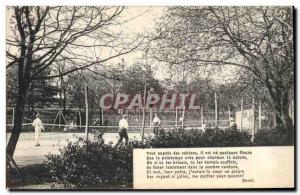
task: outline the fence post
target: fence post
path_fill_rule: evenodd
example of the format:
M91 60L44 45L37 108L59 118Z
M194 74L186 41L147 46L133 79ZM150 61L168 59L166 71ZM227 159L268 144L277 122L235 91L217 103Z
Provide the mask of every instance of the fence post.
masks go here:
M177 128L178 122L178 108L176 106L175 111L175 124Z
M103 127L104 123L104 112L102 107L101 109L101 124Z
M80 129L81 129L82 124L81 117L81 113L79 108L79 121Z
M183 109L182 120L182 125L181 123L182 127L182 131L184 129L184 125L185 111L185 105Z
M141 126L141 121L140 123L141 120L141 116L140 118L141 113L141 109L139 108L138 122L138 125Z
M150 120L149 123L151 128L152 126L152 108L150 108L150 118L149 116Z
M240 131L244 130L243 129L243 97L241 100L241 116L240 127L241 125Z
M61 111L60 109L58 115L59 113L59 127L60 129L61 121Z
M203 131L204 129L204 124L203 111L203 106L201 106L201 125Z
M261 100L259 100L259 125L258 129L261 130L262 128L262 112L261 114L262 110Z
M85 130L86 140L88 140L88 121L89 123L88 118L89 118L88 107L88 87L86 83L85 88L85 103L86 115L86 119Z
M12 124L14 127L14 120L15 116L14 118L15 114L15 111L13 107L13 111L12 109L13 112L12 117Z
M142 127L142 131L141 140L143 141L144 140L144 136L145 122L145 110L146 100L146 96L147 90L146 92L147 88L146 83L145 81L144 90L144 95L143 110L143 116Z
M253 114L253 122L252 120L253 126L252 125L253 130L253 134L252 132L253 135L252 138L252 142L253 142L255 134L255 99L253 96L252 101L252 108L253 112L252 110Z
M229 123L229 127L230 129L231 121L231 114L230 105L228 105L228 115Z
M217 94L215 91L215 126L217 129L218 125L218 111L217 98Z

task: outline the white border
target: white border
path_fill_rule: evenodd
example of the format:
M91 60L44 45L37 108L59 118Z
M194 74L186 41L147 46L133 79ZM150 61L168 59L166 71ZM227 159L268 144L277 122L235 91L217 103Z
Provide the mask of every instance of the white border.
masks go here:
M298 0L265 0L261 1L257 0L249 0L245 1L237 0L180 0L145 0L141 1L135 0L128 0L124 1L120 0L91 0L80 1L64 0L65 1L57 0L45 0L41 1L33 0L26 0L26 2L21 2L18 0L9 0L11 1L6 0L6 5L20 5L24 4L27 5L125 5L129 6L154 5L226 5L230 6L233 5L249 5L247 6L256 5L293 5L297 4Z
M156 6L173 5L225 5L230 6L234 5L247 6L269 5L276 6L294 6L297 10L299 16L299 7L300 1L298 0L240 0L146 0L148 1L130 0L123 1L121 0L86 0L82 1L66 0L42 0L44 1L32 0L21 1L19 0L5 0L1 1L0 28L1 39L0 40L1 47L0 48L0 89L1 94L0 99L0 103L2 110L0 113L0 123L2 127L1 145L2 153L2 157L0 161L1 166L0 183L1 193L6 194L10 193L5 188L5 176L6 178L5 169L5 149L6 145L5 126L5 101L6 103L5 90L6 83L5 76L5 25L6 19L5 10L5 6L10 5L118 5L137 6L158 5ZM298 81L299 75L299 71L297 71L297 93L300 89L299 85ZM299 30L297 30L297 44L299 47ZM296 27L300 26L299 25L299 17L295 16L297 17L296 23ZM104 193L111 194L111 192L96 192L102 194ZM297 46L297 56L299 56L299 49ZM152 192L157 194L161 194L165 192ZM86 192L78 192L78 194L86 194ZM296 134L298 135L297 139L299 143L299 132ZM297 110L299 110L299 101L297 105ZM263 192L264 194L268 194L273 192ZM297 114L297 122L298 120L300 116ZM122 190L116 193L124 193ZM60 194L64 192L62 192L54 192ZM297 156L300 154L298 149ZM213 192L212 195L219 192ZM261 192L255 192L258 193L263 193Z

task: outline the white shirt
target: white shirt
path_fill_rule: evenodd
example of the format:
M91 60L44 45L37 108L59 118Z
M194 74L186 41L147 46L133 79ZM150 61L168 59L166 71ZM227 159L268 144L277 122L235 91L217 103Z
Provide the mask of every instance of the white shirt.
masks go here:
M183 117L182 115L179 119L180 123L181 122L183 121Z
M119 122L119 129L126 128L124 129L128 129L129 126L127 120L125 119L121 119Z
M35 129L35 131L39 131L40 132L42 130L44 130L44 127L42 122L41 119L37 118L33 121L32 125Z
M155 124L159 125L161 122L161 120L156 116L155 118L154 116L153 123L154 124Z

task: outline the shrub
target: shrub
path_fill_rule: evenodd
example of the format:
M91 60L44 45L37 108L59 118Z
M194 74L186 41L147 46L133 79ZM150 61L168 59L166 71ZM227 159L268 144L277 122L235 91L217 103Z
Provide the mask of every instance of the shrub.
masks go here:
M262 130L257 132L254 137L254 145L259 146L278 146L287 145L287 137L285 133L284 132L272 129L273 130Z
M186 130L179 129L165 130L161 129L158 134L156 134L153 138L149 140L149 145L156 148L163 148L186 147L222 147L227 146L225 147L236 146L247 146L251 145L251 135L245 132L240 132L233 129L222 130L220 129L208 129L204 132L196 129Z
M70 188L94 188L106 183L113 184L128 184L132 183L133 177L133 148L163 148L186 147L223 147L246 146L258 145L262 146L269 145L285 145L286 136L276 131L261 131L256 134L254 139L254 143L251 142L251 135L245 132L240 132L233 128L225 130L217 129L208 129L204 132L200 130L194 129L189 130L175 129L168 130L160 129L158 133L153 137L146 137L143 143L137 140L129 141L127 146L121 145L114 147L110 144L104 144L102 136L102 132L94 133L92 141L85 141L80 138L75 142L69 142L64 148L60 149L60 155L46 155L47 159L44 163L52 178L65 187Z
M69 142L66 147L60 150L60 155L55 155L51 154L46 156L45 166L47 167L52 178L65 187L70 188L93 188L103 183L108 183L112 184L114 183L123 184L132 183L133 165L133 148L148 147L139 141L130 141L127 146L121 145L117 147L113 147L112 145L108 145L98 141L84 141L80 139L75 142Z

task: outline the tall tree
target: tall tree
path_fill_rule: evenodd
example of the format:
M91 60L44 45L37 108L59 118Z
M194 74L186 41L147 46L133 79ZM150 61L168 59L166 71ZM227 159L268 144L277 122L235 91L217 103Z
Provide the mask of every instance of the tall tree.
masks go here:
M155 44L156 48L152 51L152 55L157 59L180 67L186 65L190 68L209 66L215 66L219 67L228 66L234 66L252 75L254 81L262 86L268 94L269 100L276 114L277 124L284 126L287 134L289 143L293 141L293 133L294 129L292 121L289 115L289 102L290 98L293 93L294 75L294 55L293 32L293 7L174 7L169 9L167 13L161 20L157 28L157 38Z
M43 6L38 6L32 7L26 6L18 7L7 7L7 13L9 17L9 27L6 40L7 48L7 69L17 66L17 75L18 81L17 98L15 108L14 126L7 147L7 154L13 155L17 144L22 127L22 120L25 103L30 85L35 80L40 80L61 77L78 70L84 69L93 65L102 66L105 62L131 52L138 47L141 42L140 37L129 38L124 36L121 31L117 28L122 21L120 21L120 16L124 9L123 7L77 7L59 6L55 7ZM60 61L66 61L69 65L64 72L59 73L52 71L50 75L44 77L41 73L48 68L52 69L53 64Z
M34 109L38 107L40 108L48 106L48 107L56 103L57 103L57 99L55 97L59 91L57 87L55 86L51 80L33 80L28 89L27 100L26 98L26 103L31 114L35 113ZM49 75L49 70L45 70L45 71L40 74L45 76Z
M153 90L158 94L160 94L163 90L163 89L158 80L154 78L154 74L150 67L148 66L145 67L141 64L136 64L126 69L126 70L123 78L121 82L122 82L121 88L120 90L124 93L128 94L129 95L134 95L138 93L142 94L144 93L144 89L145 83L146 82L147 87L147 91L152 90Z
M57 95L58 89L54 85L52 81L53 80L33 80L29 88L28 89L28 93L26 101L26 105L31 115L36 107L49 106L54 103L56 102L56 98L53 96ZM15 65L15 67L8 69L6 74L7 78L7 106L11 106L15 105L17 98L18 88L17 79L18 81L17 74L17 68ZM49 69L45 69L41 74L45 77L50 75L50 71Z

